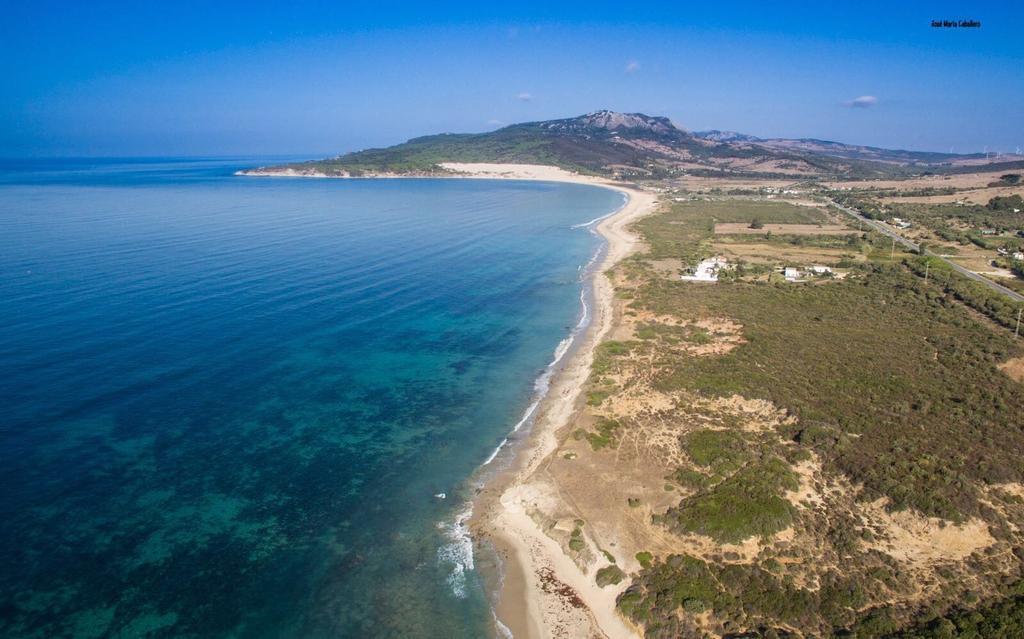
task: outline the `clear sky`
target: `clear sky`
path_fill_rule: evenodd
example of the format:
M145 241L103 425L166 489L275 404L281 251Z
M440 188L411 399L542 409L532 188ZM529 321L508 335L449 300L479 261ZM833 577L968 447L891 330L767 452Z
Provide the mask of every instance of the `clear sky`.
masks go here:
M317 156L395 143L414 136L440 132L486 131L507 123L572 116L602 108L667 116L688 129L729 129L766 137L812 137L895 148L965 152L1024 149L1024 2L985 2L808 3L720 2L514 3L264 2L64 2L4 0L0 10L0 155L193 155L294 154ZM979 19L980 29L930 27L935 20Z

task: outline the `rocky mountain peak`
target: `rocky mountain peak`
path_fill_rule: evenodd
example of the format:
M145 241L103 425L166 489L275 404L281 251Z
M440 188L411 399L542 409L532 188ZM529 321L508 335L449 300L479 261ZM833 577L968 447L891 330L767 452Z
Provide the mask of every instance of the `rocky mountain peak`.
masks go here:
M676 126L666 117L650 116L639 113L624 113L607 110L601 110L573 118L544 122L539 125L546 129L571 133L595 133L599 132L616 133L648 133L658 135L678 135L687 133Z

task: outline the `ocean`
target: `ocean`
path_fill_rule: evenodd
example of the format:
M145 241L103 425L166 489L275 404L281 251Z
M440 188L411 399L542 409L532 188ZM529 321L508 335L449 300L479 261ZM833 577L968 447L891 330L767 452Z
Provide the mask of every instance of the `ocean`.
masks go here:
M542 392L550 363L580 324L584 272L601 245L588 222L620 207L622 194L584 185L508 181L419 179L347 180L236 177L233 172L262 162L239 159L0 160L0 603L0 636L13 637L484 637L493 633L493 619L463 524L475 477Z

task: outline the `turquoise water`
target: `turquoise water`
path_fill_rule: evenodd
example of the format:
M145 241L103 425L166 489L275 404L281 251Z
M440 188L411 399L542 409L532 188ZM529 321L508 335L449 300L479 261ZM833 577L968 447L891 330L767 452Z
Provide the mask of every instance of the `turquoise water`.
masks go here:
M492 633L492 618L459 521L472 475L519 420L535 394L535 382L580 317L580 270L598 249L598 238L579 224L617 209L622 196L608 190L565 184L460 180L316 180L232 177L246 160L80 161L0 161L0 584L0 635L5 637L104 636L245 637L479 637Z

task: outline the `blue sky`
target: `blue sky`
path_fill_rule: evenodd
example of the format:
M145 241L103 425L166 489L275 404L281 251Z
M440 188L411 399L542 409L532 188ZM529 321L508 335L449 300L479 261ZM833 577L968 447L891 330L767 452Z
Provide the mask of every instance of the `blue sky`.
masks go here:
M731 129L766 137L812 137L896 148L966 152L1024 148L1024 5L1016 2L983 3L899 2L780 7L757 3L600 3L432 3L344 2L148 3L8 2L0 29L0 155L139 155L332 154L444 131L485 131L507 123L571 116L603 108L668 116L688 129ZM935 29L931 19L980 19L981 29Z

